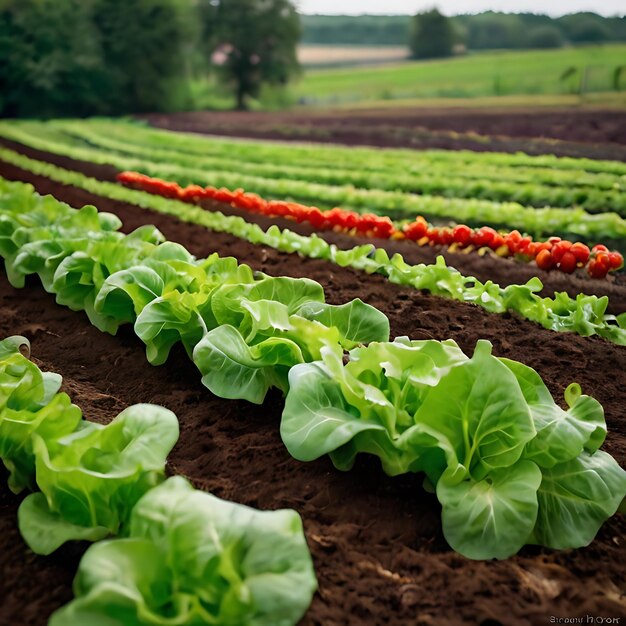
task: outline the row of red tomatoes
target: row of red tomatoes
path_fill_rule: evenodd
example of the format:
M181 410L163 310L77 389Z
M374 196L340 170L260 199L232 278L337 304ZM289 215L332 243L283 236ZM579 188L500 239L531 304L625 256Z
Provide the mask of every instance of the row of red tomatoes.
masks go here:
M119 182L152 193L188 202L196 202L200 200L211 200L232 205L238 208L270 217L282 217L294 220L299 223L308 222L317 230L353 231L372 237L388 239L399 233L390 218L371 214L362 214L337 208L323 211L318 208L287 201L268 201L257 195L240 189L233 191L224 188L202 187L193 184L182 189L177 183L165 181L134 172L124 172L118 175Z
M318 208L287 201L268 201L256 194L239 189L232 191L225 188L205 187L192 185L182 188L178 183L165 181L135 172L123 172L118 175L119 182L155 194L187 202L209 200L229 204L238 208L270 217L284 217L301 223L308 222L317 230L331 230L356 233L378 238L410 239L421 245L456 245L462 248L472 246L478 249L487 247L504 256L512 256L527 261L535 260L538 267L545 270L558 269L566 273L573 273L577 267L586 267L591 278L604 278L609 271L620 269L625 262L619 252L611 252L603 245L596 245L592 249L580 242L573 243L555 236L543 242L537 242L515 230L505 234L487 226L475 229L463 224L452 227L431 227L421 215L399 230L389 218L372 214L362 214L337 208L323 211Z
M618 252L610 252L606 246L599 244L591 248L580 242L573 242L556 237L552 237L542 242L536 242L529 236L524 236L516 230L503 234L488 226L475 229L463 224L453 227L431 228L422 216L404 227L404 236L423 245L430 243L434 245L456 245L461 248L472 246L477 248L488 247L504 256L515 256L527 261L534 259L538 267L544 270L558 269L566 273L573 273L577 268L586 266L588 274L593 278L605 278L608 272L622 268L624 264L623 256Z

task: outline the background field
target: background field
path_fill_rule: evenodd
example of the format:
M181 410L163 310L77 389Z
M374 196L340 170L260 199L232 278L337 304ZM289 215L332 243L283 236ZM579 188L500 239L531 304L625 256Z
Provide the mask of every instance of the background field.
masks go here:
M315 70L307 71L299 83L293 85L293 95L298 103L319 105L403 98L468 98L488 96L568 94L582 92L611 92L617 87L626 90L626 76L622 76L618 85L614 84L614 71L623 65L626 58L626 45L608 45L536 51L475 53L470 55L445 60L399 63L394 66ZM566 78L561 78L569 70L572 74Z
M348 45L310 45L304 44L298 46L298 59L304 68L336 66L349 66L406 61L408 57L408 52L406 46L370 46Z

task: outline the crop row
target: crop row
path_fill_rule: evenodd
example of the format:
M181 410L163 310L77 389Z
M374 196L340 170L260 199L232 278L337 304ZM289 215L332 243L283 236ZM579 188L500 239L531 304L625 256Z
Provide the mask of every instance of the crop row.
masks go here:
M120 170L132 170L156 177L174 180L180 184L199 184L231 188L242 187L271 198L280 199L289 198L330 208L340 205L345 209L360 212L366 211L388 216L393 219L411 219L417 215L440 218L451 217L458 221L474 225L508 226L518 228L539 239L543 236L572 234L586 240L609 238L626 238L626 220L614 213L590 214L579 208L565 209L553 208L533 209L519 204L429 196L420 196L398 192L363 189L356 189L350 186L332 186L295 180L274 179L240 174L236 171L209 171L132 157L96 149L75 147L32 134L21 127L1 125L0 135L39 149L81 160L110 165Z
M148 160L155 163L169 163L196 170L239 172L246 175L274 179L285 179L317 183L333 186L344 186L349 185L362 189L379 190L450 198L481 199L503 202L515 202L526 206L543 207L548 206L565 208L579 206L590 212L614 211L626 216L626 191L619 188L603 189L573 185L549 186L530 182L494 181L484 177L473 180L456 176L456 168L449 168L439 172L424 168L410 173L402 171L371 172L364 170L351 170L340 168L336 162L333 166L318 167L295 165L283 156L281 161L275 159L261 163L249 163L236 151L232 150L228 156L185 155L171 150L133 144L124 139L114 139L108 134L100 134L92 130L87 123L72 125L72 134L82 138L95 147ZM42 125L36 132L40 138L46 127Z
M87 177L75 171L66 170L45 162L35 160L0 147L0 159L60 183L75 186L94 194L173 216L180 220L197 224L218 232L225 232L255 244L262 244L283 252L296 253L306 257L325 259L343 267L348 266L370 274L377 273L386 276L391 282L427 291L435 295L476 304L491 312L498 313L512 311L547 328L561 332L575 332L584 336L597 334L617 344L626 345L626 313L618 316L607 315L608 297L580 294L574 299L566 293L557 293L554 298L542 298L536 294L544 287L536 276L524 285L510 285L504 288L490 281L482 284L477 278L465 276L453 268L448 268L441 256L434 265L408 265L398 253L390 258L384 249L367 244L348 250L341 250L314 235L307 237L273 226L265 232L257 225L235 216L226 216L220 212L207 211L199 207Z
M375 454L389 475L423 471L441 503L443 532L453 549L470 558L507 558L529 542L559 549L580 547L592 541L603 522L616 512L626 494L626 474L609 454L599 450L607 435L602 406L573 383L564 393L569 410L560 409L537 373L523 364L492 356L490 342L479 342L470 359L453 342L388 340L389 325L385 315L357 300L344 305L326 305L321 285L307 279L271 278L229 258L194 259L182 246L163 241L154 227L144 226L125 236L116 231L120 223L112 214L98 214L93 206L77 210L34 193L27 185L2 183L3 238L1 251L12 283L19 287L27 274L38 274L45 288L56 294L58 303L85 310L96 326L113 333L121 323L133 323L136 334L146 343L148 357L152 363L163 363L173 343L181 341L200 370L203 383L218 396L260 402L271 385L287 393L280 429L284 443L295 458L305 461L329 454L338 469L350 469L358 453ZM96 470L110 463L111 457L87 454ZM139 526L151 538L149 521L131 519L131 534ZM264 548L288 559L289 551L268 543ZM92 449L89 431L77 445ZM158 505L171 506L170 494L163 494ZM131 455L146 446L127 446L123 449Z
M360 146L343 147L320 144L313 145L227 138L166 131L131 122L118 120L52 121L47 125L76 135L87 128L101 136L109 136L138 145L165 149L183 154L221 156L229 159L235 150L238 157L248 162L266 162L289 163L305 166L337 167L356 171L417 173L424 171L449 172L454 167L454 175L464 175L468 178L484 178L514 182L536 182L548 185L579 185L607 189L624 184L626 166L619 162L547 156L529 156L521 153L515 154L458 151L374 149Z
M594 278L605 278L609 271L621 269L624 264L623 256L618 252L610 252L607 247L601 244L592 249L580 242L572 242L555 237L543 242L535 242L529 237L524 237L517 231L502 234L487 226L472 230L466 225L458 225L453 228L433 228L420 216L415 221L405 224L401 230L387 217L352 212L337 208L326 211L292 202L267 201L256 194L247 193L240 189L236 191L191 185L183 188L176 183L149 177L136 172L121 172L116 179L126 186L190 203L201 203L204 199L228 204L251 213L259 213L268 217L283 217L300 223L306 222L319 231L329 230L383 239L406 239L421 245L445 245L479 251L490 249L503 256L514 255L518 259L528 262L532 259L544 270L557 268L566 273L572 273L578 268L587 267L589 275Z
M81 411L65 393L59 393L61 376L40 370L29 358L30 343L19 335L0 341L0 458L9 471L8 485L14 493L31 490L17 510L20 533L34 553L48 555L69 540L93 541L120 536L93 544L82 557L74 585L77 598L51 616L50 626L84 626L88 623L140 623L167 624L230 623L289 626L297 623L308 607L317 585L299 514L290 510L262 512L197 491L182 477L165 478L166 457L180 436L177 416L163 407L143 403L126 408L106 426L82 419ZM237 576L224 576L225 570L238 572ZM210 594L211 604L202 601Z

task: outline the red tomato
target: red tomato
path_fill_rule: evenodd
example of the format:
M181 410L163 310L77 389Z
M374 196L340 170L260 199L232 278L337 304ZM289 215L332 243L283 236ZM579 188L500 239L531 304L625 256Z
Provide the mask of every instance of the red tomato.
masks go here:
M565 273L572 274L576 268L577 262L576 256L570 251L566 251L563 255L561 260L559 264L559 269Z
M577 262L582 263L583 265L587 263L589 259L590 253L589 247L580 242L576 242L571 246L570 251L576 258Z
M427 231L427 236L432 243L436 244L440 243L439 238L439 229L435 227L431 228Z
M453 241L464 247L468 245L472 236L472 231L467 225L461 224L454 227L452 231L452 235Z
M618 252L612 252L607 256L609 256L610 270L616 270L621 269L624 265L624 259L622 255Z
M594 246L593 245L592 252L596 253L603 252L607 252L609 251L607 247L605 245L601 244L598 244Z
M423 217L420 216L413 222L404 226L404 233L407 238L411 240L416 241L420 239L426 235L428 230L428 225Z
M549 250L545 249L544 250L540 250L535 259L535 261L538 267L543 270L549 270L554 267L554 263L551 255Z
M509 244L510 243L515 244L519 242L522 238L522 237L521 233L517 230L513 230L505 236L505 242L506 240L508 246Z
M492 241L489 245L490 249L496 250L502 246L505 245L505 241L504 237L500 234L496 233L493 240Z
M554 244L551 250L552 258L555 263L560 263L561 260L564 254L572 247L572 243L566 240L562 240Z
M608 272L608 268L604 267L602 264L597 262L596 258L589 263L587 267L587 271L590 277L600 279L605 278Z

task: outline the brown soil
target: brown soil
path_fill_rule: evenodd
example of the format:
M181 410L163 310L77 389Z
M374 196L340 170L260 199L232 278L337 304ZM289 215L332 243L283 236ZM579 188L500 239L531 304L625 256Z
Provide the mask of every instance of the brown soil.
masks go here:
M459 149L483 151L525 152L529 154L550 154L620 160L626 160L626 111L570 108L524 110L506 109L448 109L428 110L397 107L385 109L327 110L316 112L251 113L247 112L200 112L169 114L153 114L138 116L155 126L172 130L223 135L300 141L329 142L351 145L370 145L384 147Z
M127 327L115 337L97 332L83 315L58 306L33 278L22 291L10 288L2 272L0 276L0 335L23 334L31 339L34 358L41 367L63 374L65 388L89 418L105 422L129 404L146 401L160 403L176 412L181 422L181 438L170 458L170 471L185 475L199 487L235 501L267 509L291 506L301 513L321 587L302 623L306 626L440 624L460 625L549 624L551 616L626 616L623 582L626 577L626 517L618 515L604 525L593 544L585 549L554 552L530 546L508 561L472 562L450 551L442 537L436 499L422 490L419 476L386 477L373 459L360 459L353 471L342 474L326 459L304 464L291 459L281 443L278 430L282 403L278 394L272 394L262 407L215 398L200 383L198 373L180 348L175 350L166 366L152 367L145 361L142 344ZM379 276L368 276L319 261L280 253L162 215L37 178L36 187L78 207L90 202L121 217L126 232L144 223L155 223L170 240L182 242L197 256L216 251L274 275L308 276L322 282L330 302L343 302L357 296L383 310L390 318L393 336L408 335L414 338L453 338L468 352L480 337L492 340L495 354L515 358L537 369L557 398L573 379L605 406L609 435L605 447L623 467L626 463L626 421L622 412L626 350L602 340L550 332L510 315L490 315L478 307L437 298L391 284ZM28 552L17 534L15 511L19 500L0 481L0 625L43 625L49 613L71 597L70 582L82 547L71 547L50 558L36 557ZM2 165L0 175L19 173Z
M409 264L433 263L439 255L443 255L449 265L469 276L474 276L483 282L490 280L503 286L525 283L534 276L538 276L544 284L543 296L553 296L555 292L566 291L572 298L581 293L610 297L608 312L616 314L626 311L626 273L611 275L604 280L590 279L584 270L579 270L573 275L566 275L560 272L548 272L540 270L535 264L526 264L490 255L467 254L450 252L442 246L421 247L407 241L379 240L367 240L333 232L319 232L309 225L296 223L290 220L260 216L221 203L205 202L204 206L208 209L218 210L229 215L237 215L257 224L266 229L273 224L306 235L315 233L342 249L349 249L359 244L371 241L377 246L385 248L390 254L400 253ZM0 138L0 144L20 152L32 158L44 160L64 168L77 170L88 176L105 181L115 181L119 170L107 165L100 165L34 149L19 143ZM28 182L42 186L43 193L52 193L55 188L53 183L19 168L3 163L3 177ZM95 202L87 194L82 204ZM73 193L80 193L76 188Z

